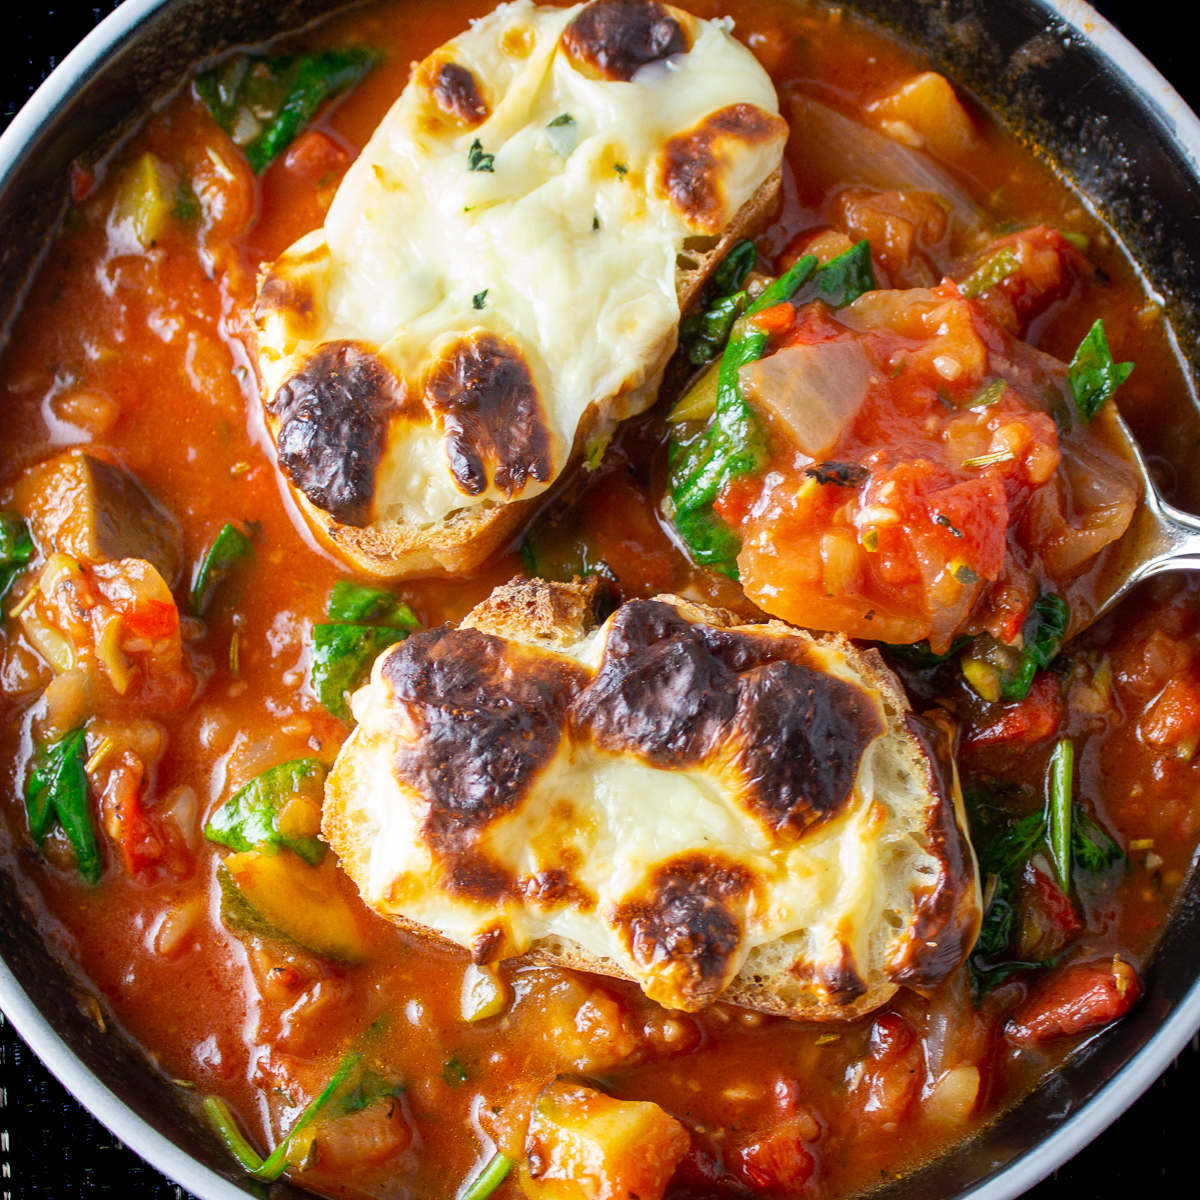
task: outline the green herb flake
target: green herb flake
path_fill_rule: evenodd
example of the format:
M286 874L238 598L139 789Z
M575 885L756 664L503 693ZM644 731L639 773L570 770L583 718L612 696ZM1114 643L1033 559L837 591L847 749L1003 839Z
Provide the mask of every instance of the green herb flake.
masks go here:
M56 822L61 826L75 854L77 868L86 882L93 885L99 882L102 872L102 861L90 810L88 782L85 766L86 756L86 731L81 727L38 749L33 757L33 766L25 788L25 798L31 838L40 846Z
M625 177L628 173L629 169L627 165L623 163L618 162L614 164L614 169L618 176Z
M480 138L476 138L470 147L468 153L468 171L494 173L494 154L484 153Z
M1071 840L1072 857L1075 868L1097 873L1105 871L1125 860L1125 854L1099 823L1082 810L1076 802L1074 813Z
M195 90L216 121L242 149L252 170L259 175L289 146L325 101L346 91L363 79L382 57L378 51L362 47L348 47L313 55L264 57L240 55L196 77Z
M968 298L977 298L1020 269L1020 260L1015 250L1011 247L1003 247L988 258L965 280L958 286L962 295Z
M472 307L476 310L482 310L485 306L486 298L490 289L486 288L472 296Z
M299 835L279 830L279 815L292 797L298 794L309 796L319 804L322 800L326 767L316 759L300 758L275 766L254 777L213 814L204 831L207 839L237 852L244 852L263 847L287 847L313 866L321 863L327 848L316 835Z
M998 378L986 386L972 399L968 407L974 408L987 407L999 402L1008 386L1006 381Z
M232 523L225 523L203 557L194 577L190 593L191 608L196 616L203 616L211 604L217 590L236 563L248 557L252 549L251 541L242 530Z
M568 126L573 126L575 123L574 117L568 112L564 112L548 123L547 128L554 128Z
M456 1087L460 1086L468 1080L470 1074L466 1068L455 1055L445 1062L440 1076L448 1085Z
M1077 407L1085 422L1091 421L1102 406L1128 377L1134 368L1133 362L1115 363L1108 345L1102 320L1098 319L1080 344L1068 368L1068 382Z
M941 513L936 513L933 519L936 524L948 530L955 538L964 539L964 534L953 525L949 517Z

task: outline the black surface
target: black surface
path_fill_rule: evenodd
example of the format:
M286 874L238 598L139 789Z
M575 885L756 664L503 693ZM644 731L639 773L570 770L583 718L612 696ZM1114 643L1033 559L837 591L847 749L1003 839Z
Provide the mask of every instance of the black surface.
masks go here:
M0 1200L118 1196L132 1200L185 1200L186 1192L154 1172L91 1118L47 1072L0 1016ZM1195 1190L1194 1113L1200 1082L1200 1056L1195 1038L1190 1048L1115 1126L1028 1195L1036 1200L1067 1195L1073 1200L1104 1200L1130 1189L1171 1189L1185 1195ZM98 4L71 2L48 7L32 0L6 12L4 47L0 52L0 126L6 124L45 76L116 4L116 0L103 0ZM1200 101L1200 79L1191 68L1194 51L1160 6L1133 0L1112 0L1097 5L1160 69L1194 108Z

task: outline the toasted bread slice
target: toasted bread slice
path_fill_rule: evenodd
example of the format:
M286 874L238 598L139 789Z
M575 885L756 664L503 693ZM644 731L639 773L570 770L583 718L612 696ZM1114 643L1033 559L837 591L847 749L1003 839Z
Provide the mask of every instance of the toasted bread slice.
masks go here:
M529 521L536 499L588 449L602 448L618 423L649 408L676 343L678 322L734 241L760 232L777 207L786 130L769 77L726 27L662 5L659 40L641 47L633 6L599 0L570 9L540 8L521 0L501 7L425 60L339 188L324 228L304 237L262 273L256 310L264 407L281 466L306 517L324 540L359 569L387 577L456 573L477 566Z
M816 1020L850 1019L885 1003L901 985L930 990L963 963L981 919L977 878L945 731L912 715L903 692L875 650L862 651L839 636L818 638L775 622L744 626L734 615L672 596L628 603L597 627L593 585L517 580L496 590L455 629L430 630L385 653L353 703L359 723L327 779L323 830L369 906L408 931L466 946L478 962L524 954L535 961L631 979L665 1006L694 1011L719 998L762 1011Z

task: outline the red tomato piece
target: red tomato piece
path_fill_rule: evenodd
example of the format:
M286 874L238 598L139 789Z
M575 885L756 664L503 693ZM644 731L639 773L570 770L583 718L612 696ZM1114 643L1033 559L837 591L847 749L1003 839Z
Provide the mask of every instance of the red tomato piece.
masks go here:
M970 731L965 740L965 749L970 750L1007 743L1016 748L1025 748L1036 744L1053 735L1060 725L1063 714L1063 703L1058 678L1051 672L1044 671L1038 673L1027 697L1021 702L1002 706L994 718L982 726Z
M172 635L178 628L178 611L175 605L147 598L130 611L122 614L122 618L127 629L135 636L151 639L156 639Z
M288 170L306 178L318 186L326 186L335 179L324 180L325 176L339 177L345 172L351 160L350 154L327 134L317 129L308 129L294 141L284 157L284 165Z
M1061 889L1054 880L1035 867L1032 873L1034 886L1042 909L1051 924L1065 935L1072 936L1081 931L1083 927L1076 910L1070 899Z
M1073 964L1050 980L1019 1007L1007 1024L1005 1032L1010 1041L1022 1046L1031 1046L1060 1037L1083 1033L1113 1022L1125 1014L1141 996L1141 984L1134 969L1117 956L1110 961Z
M805 1146L799 1122L791 1121L777 1126L738 1151L735 1157L738 1173L751 1188L758 1192L774 1194L795 1194L802 1190L814 1171L815 1161Z

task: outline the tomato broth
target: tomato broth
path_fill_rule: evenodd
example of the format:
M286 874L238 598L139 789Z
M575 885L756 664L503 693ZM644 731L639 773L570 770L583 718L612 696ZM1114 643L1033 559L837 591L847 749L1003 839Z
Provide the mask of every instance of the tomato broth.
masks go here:
M628 983L514 962L500 968L509 1001L497 1016L463 1020L466 953L404 934L368 911L344 876L334 885L352 910L366 955L352 964L228 930L220 917L219 849L202 832L214 809L264 768L306 756L330 764L351 727L322 707L310 681L312 628L347 568L314 539L277 471L258 396L253 317L257 270L322 221L338 182L423 57L492 7L484 1L383 0L295 35L304 51L359 44L383 51L375 69L313 122L259 178L187 84L92 173L76 168L75 201L34 282L0 363L5 432L0 457L0 507L19 510L23 471L75 445L107 451L179 520L185 562L196 564L225 522L238 522L253 550L228 576L203 620L181 618L183 663L196 685L148 707L136 686L109 706L88 739L89 775L105 866L95 887L83 882L60 830L35 854L22 798L35 746L70 727L48 667L15 618L5 620L0 700L2 855L54 952L69 966L96 1017L127 1032L190 1097L219 1096L249 1140L265 1157L353 1048L389 1086L386 1103L366 1106L349 1127L318 1126L318 1153L291 1168L296 1182L327 1196L453 1197L498 1149L519 1160L530 1103L549 1079L583 1077L616 1098L653 1101L682 1122L692 1139L666 1194L844 1196L904 1172L977 1129L1026 1093L1092 1032L1020 1044L1004 1034L1009 1018L1069 965L1119 959L1141 974L1183 883L1200 833L1200 585L1179 578L1149 586L1066 650L1020 703L988 704L945 666L899 666L919 709L940 703L961 725L960 764L978 846L1007 820L1040 810L1054 739L1073 739L1080 803L1124 856L1105 869L1080 874L1065 916L1045 897L1046 864L1031 858L1012 886L1036 920L1023 933L1023 957L1055 965L1012 975L974 999L967 967L929 998L903 991L880 1012L848 1024L793 1022L719 1003L694 1015L661 1009ZM1151 451L1188 477L1171 449L1194 444L1196 419L1166 323L1111 233L1039 158L966 97L976 139L945 167L986 214L993 235L1044 223L1073 236L1094 268L1028 335L1043 350L1065 361L1100 316L1116 359L1136 362L1119 405ZM565 578L604 563L613 602L674 590L759 616L732 579L691 566L662 515L669 397L619 431L598 470L562 480L528 537L467 578L409 581L395 589L425 627L459 619L497 584L532 569ZM810 96L856 119L872 101L927 67L907 48L842 12L788 3L694 0L697 17L727 16L777 84L786 118L792 96ZM123 177L148 152L188 183L195 209L168 221L150 248L128 253L112 232ZM756 245L772 269L798 234L833 225L838 180L791 145L782 212ZM34 585L31 573L8 592L7 614ZM515 1171L495 1194L522 1195ZM965 250L934 264L948 272Z

